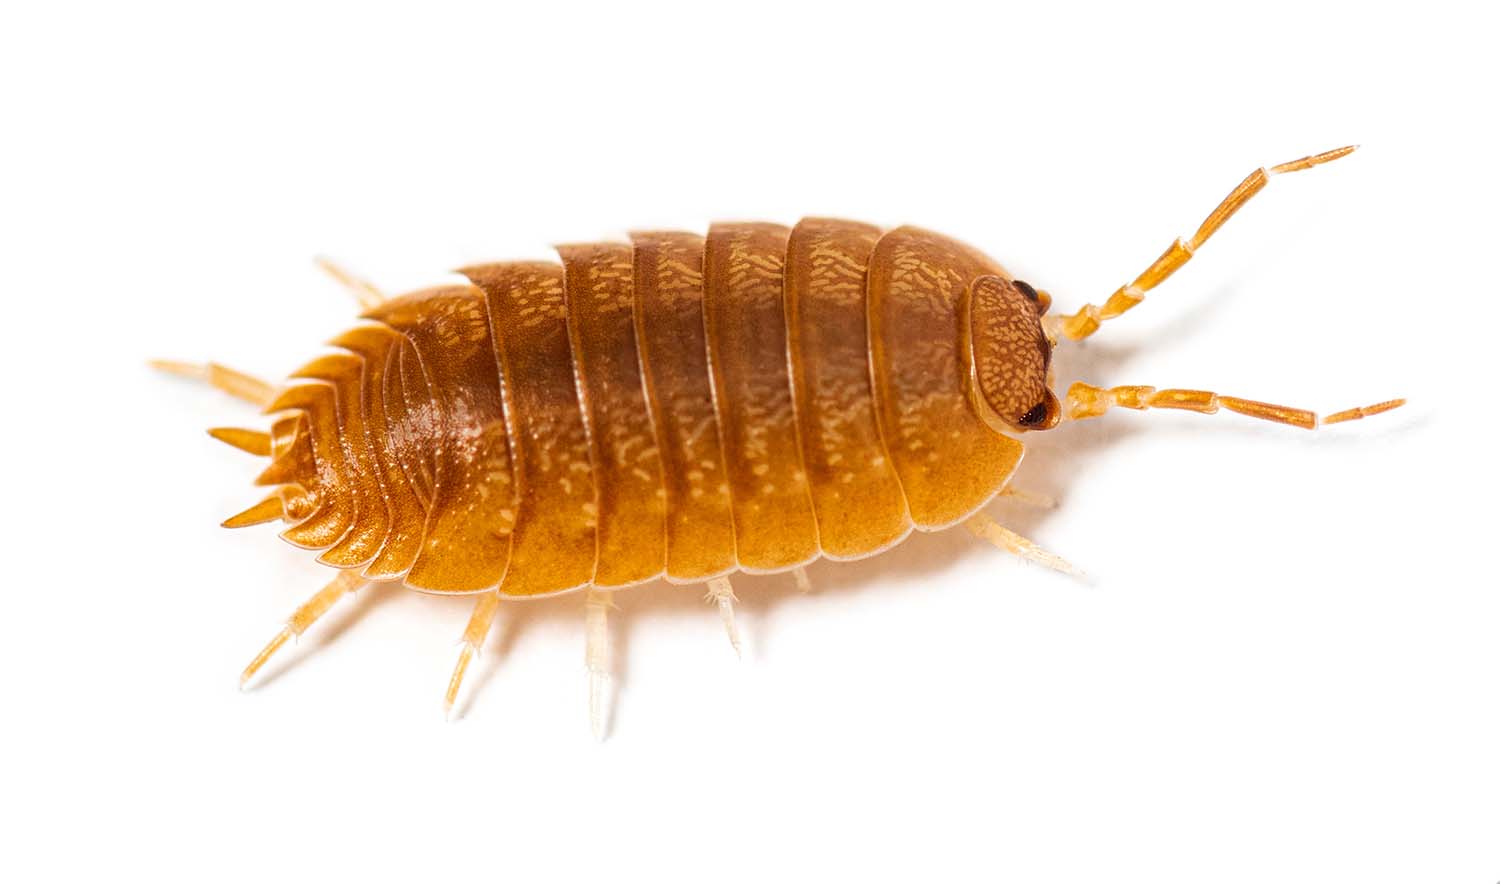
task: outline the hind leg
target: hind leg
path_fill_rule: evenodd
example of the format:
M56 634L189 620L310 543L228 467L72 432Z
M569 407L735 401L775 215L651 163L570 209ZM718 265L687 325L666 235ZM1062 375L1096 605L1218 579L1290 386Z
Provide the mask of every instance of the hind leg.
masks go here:
M451 718L454 704L469 665L474 657L478 655L490 629L499 604L500 597L497 590L480 595L463 635L459 657L452 674L444 698L445 717Z
M243 671L239 679L242 690L265 663L291 639L301 634L324 614L343 596L360 588L368 582L355 570L344 570L294 612L282 629L251 662Z

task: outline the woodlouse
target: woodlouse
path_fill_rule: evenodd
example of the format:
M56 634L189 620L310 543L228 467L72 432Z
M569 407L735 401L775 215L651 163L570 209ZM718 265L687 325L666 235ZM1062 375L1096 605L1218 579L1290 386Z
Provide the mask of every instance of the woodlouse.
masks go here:
M1311 429L1320 423L1312 412L1201 391L1073 383L1062 403L1051 393L1051 353L1059 341L1086 338L1172 274L1275 174L1310 168L1353 152L1350 146L1253 172L1220 203L1187 242L1179 239L1130 284L1067 317L1045 317L1052 299L969 246L929 231L809 217L792 228L760 223L714 224L705 237L676 232L635 232L629 242L558 246L561 262L495 263L463 269L469 282L390 298L330 266L360 297L366 322L332 341L340 352L310 361L280 388L216 364L156 363L261 405L273 419L269 432L215 428L214 437L272 461L256 481L274 494L224 522L229 528L285 519L282 536L341 572L299 609L242 674L242 685L291 637L304 631L340 597L370 581L400 581L418 590L479 596L444 700L450 710L467 667L485 638L502 597L531 597L584 589L592 719L597 732L607 660L605 619L610 591L656 579L705 584L737 649L729 573L795 571L815 558L853 559L890 548L913 530L934 531L961 524L1003 549L1062 571L1067 564L978 511L1008 486L1025 449L1015 435L1101 415L1111 406L1233 412ZM1402 405L1395 400L1330 415L1323 424L1360 418Z

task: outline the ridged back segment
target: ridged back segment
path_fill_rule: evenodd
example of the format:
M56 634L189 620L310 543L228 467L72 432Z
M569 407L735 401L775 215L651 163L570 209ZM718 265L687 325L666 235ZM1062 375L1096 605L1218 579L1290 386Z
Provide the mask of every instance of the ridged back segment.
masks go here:
M748 571L780 570L810 561L819 554L818 530L803 463L789 373L782 280L789 229L773 224L713 224L707 237L704 265L705 315L709 364L731 498L738 563Z
M496 585L505 574L511 555L511 535L517 517L509 440L484 293L470 286L454 286L416 293L389 301L366 314L406 337L420 365L403 367L404 377L419 367L425 380L426 399L419 396L415 381L403 384L410 447L426 449L426 456L409 452L407 458L414 466L430 456L433 487L421 550L406 577L408 586L438 592L476 591Z
M366 441L379 475L389 513L389 524L378 554L364 569L364 576L374 580L394 579L405 575L421 550L427 512L402 470L393 442L397 434L386 408L387 375L393 368L399 373L399 363L392 364L399 356L402 338L386 326L366 325L350 330L333 342L361 359L364 367L361 393Z
M411 485L427 509L431 508L436 484L436 454L442 446L428 440L440 440L444 430L444 421L434 405L416 348L411 341L404 339L393 371L388 375L386 397L394 450Z
M281 515L290 526L307 519L318 507L316 459L313 455L310 437L306 431L306 416L299 410L281 412L275 417L269 432L271 464L255 479L257 486L276 486L276 497L281 503Z
M318 482L318 466L313 451L308 419L301 409L282 413L274 420L271 432L272 440L272 463L254 480L257 486L297 484L304 492L309 508L293 517L292 521L301 521L316 509L315 500ZM280 397L273 407L282 401Z
M867 287L871 361L880 426L916 526L927 531L950 526L973 512L1005 484L1024 452L1020 442L989 430L969 404L965 385L969 367L962 349L963 326L960 308L966 286L982 274L1006 275L1001 268L972 249L936 233L905 226L884 234L870 258Z
M326 383L298 383L283 390L267 409L269 413L296 411L302 414L312 455L312 472L303 474L304 486L314 498L313 511L300 521L284 530L281 536L294 545L309 549L325 549L338 542L353 525L355 513L353 500L349 493L348 463L340 447L337 411L333 388ZM272 478L264 473L258 481L267 482ZM288 461L279 461L272 464L273 469ZM288 476L282 481L289 481L298 477Z
M566 281L567 323L591 441L598 512L596 586L607 587L625 586L661 576L666 564L666 502L659 451L645 393L635 337L632 248L626 244L559 245Z
M545 263L503 263L461 270L486 296L494 346L505 382L506 407L513 439L520 502L510 569L499 589L505 595L534 595L558 592L591 582L595 569L597 512L588 433L581 410L566 319L563 267Z
M707 363L703 309L703 238L686 233L642 232L632 233L636 332L650 409L656 425L667 501L667 578L681 582L704 580L733 570L737 566L733 518Z
M317 560L335 567L346 568L362 566L373 560L385 540L390 524L390 512L366 434L361 382L365 368L363 360L349 352L320 357L293 374L293 378L319 380L328 384L333 391L338 419L338 439L346 490L353 503L353 518L349 529L333 546L322 553Z
M902 489L880 434L871 379L866 304L866 269L881 232L874 226L830 219L808 218L795 225L787 246L785 294L793 386L804 454L823 553L833 558L857 558L895 543L910 531L911 523Z

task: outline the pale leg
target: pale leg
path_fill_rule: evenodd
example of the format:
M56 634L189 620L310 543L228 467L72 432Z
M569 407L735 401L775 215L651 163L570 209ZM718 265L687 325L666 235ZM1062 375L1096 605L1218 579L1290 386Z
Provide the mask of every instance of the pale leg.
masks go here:
M490 591L479 596L462 638L459 656L451 676L444 698L444 713L446 718L452 719L452 711L468 667L473 659L478 656L489 632L499 604L499 591Z
M981 511L969 517L964 523L965 527L978 537L989 542L998 548L1024 559L1076 577L1084 577L1084 573L1060 557L1043 549L1033 542L1006 528Z
M1024 491L1007 486L1000 492L999 496L1013 499L1020 503L1027 505L1045 509L1054 509L1058 505L1055 500L1046 496Z
M717 577L708 581L705 600L714 602L717 606L729 640L737 656L741 656L741 644L735 620L733 606L736 599L731 585L727 577Z
M294 612L282 629L251 662L243 671L240 678L240 685L243 689L263 665L292 638L301 634L331 608L335 602L346 594L357 590L368 582L355 570L347 570L342 572Z
M798 567L793 570L793 578L798 591L805 594L812 592L813 586L809 576L805 567Z
M590 588L585 596L585 622L586 636L585 663L589 678L589 713L591 730L595 738L601 741L604 737L607 721L611 668L608 628L608 611L612 606L611 592Z

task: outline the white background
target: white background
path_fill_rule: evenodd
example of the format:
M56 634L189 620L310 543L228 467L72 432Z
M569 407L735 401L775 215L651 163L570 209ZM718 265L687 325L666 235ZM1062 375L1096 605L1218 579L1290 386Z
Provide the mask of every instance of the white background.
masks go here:
M760 2L377 11L367 5L9 4L0 16L0 291L5 303L6 492L0 877L10 880L800 880L1483 882L1500 881L1500 583L1495 576L1496 50L1480 4L1323 9L1319 3L1093 7L928 3L895 6ZM1105 297L1199 220L1249 170L1354 141L1364 150L1333 165L1276 181L1186 269L1088 344L1059 353L1059 380L1200 387L1327 411L1405 394L1407 410L1314 434L1225 416L1126 412L1032 436L1016 484L1062 501L1050 513L1000 502L990 512L1090 572L1091 583L1046 573L950 531L853 565L816 564L805 598L783 577L739 580L746 658L737 663L699 589L655 585L622 596L615 629L618 700L608 741L596 745L587 729L580 596L506 606L453 725L439 703L470 603L382 588L346 601L240 694L238 670L327 573L265 529L223 532L216 522L255 500L253 460L203 436L203 427L262 423L245 406L145 369L147 356L213 359L279 378L353 321L354 307L308 260L329 253L391 291L443 281L445 269L480 260L546 256L548 243L613 237L630 228L823 214L932 227L981 246L1068 308Z

